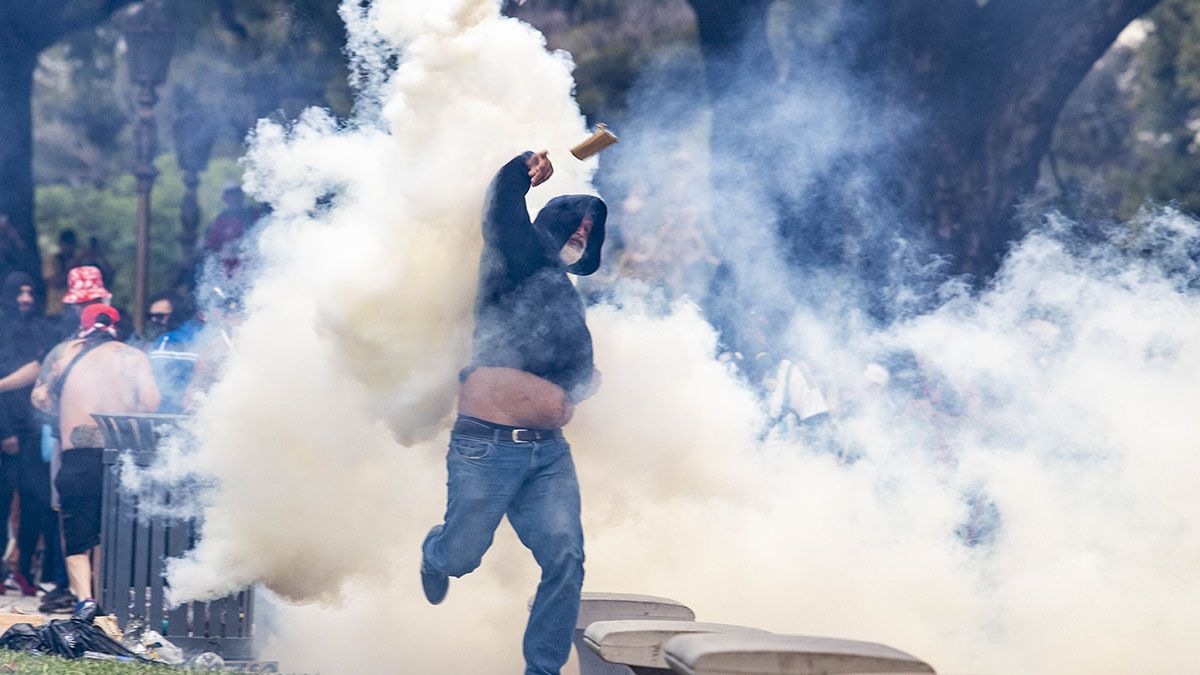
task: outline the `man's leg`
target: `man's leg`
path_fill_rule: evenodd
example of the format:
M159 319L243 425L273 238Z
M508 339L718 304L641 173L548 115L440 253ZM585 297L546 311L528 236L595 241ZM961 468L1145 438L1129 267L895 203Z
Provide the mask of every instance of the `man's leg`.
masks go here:
M20 553L18 569L31 585L35 580L33 561L39 539L45 537L44 551L41 567L41 582L52 580L51 566L54 545L50 537L53 514L50 504L49 464L41 459L39 433L21 435L20 464L20 518L18 534L18 544Z
M530 465L529 444L498 443L466 437L452 436L447 457L448 481L447 510L443 524L433 527L423 543L422 571L460 578L476 569L493 540L494 532L525 477Z
M76 598L83 599L93 598L92 585L92 567L90 553L67 555L66 560L66 565L70 588Z
M100 532L103 483L102 449L94 448L79 448L63 452L63 463L56 480L60 498L65 559L71 589L79 600L93 598L91 554L93 549L100 544Z
M564 441L537 444L534 472L515 497L507 515L520 539L532 552L542 571L541 577L525 634L524 649L527 675L557 675L569 656L573 632L577 621L584 570L583 534L581 525L579 488L569 447Z
M56 587L64 590L69 588L69 580L66 571L59 512L52 510L49 516L44 536L45 554L43 560L42 582L48 581L54 583Z
M10 522L14 495L17 491L19 479L19 455L0 454L0 557L7 555L9 543L13 543L10 536ZM3 584L8 575L5 567L0 569L0 584ZM0 595L5 591L0 587Z
M99 543L98 529L92 523L99 524L99 512L93 515L93 511L99 511L99 500L63 493L61 497L62 507L62 525L65 542L65 563L70 589L78 600L94 598L93 587L92 552Z
M55 585L55 590L43 596L39 611L45 613L70 612L75 606L78 598L71 589L63 549L63 538L60 523L60 511L52 511L48 519L49 523L45 537L45 554L43 560L42 579L52 581Z

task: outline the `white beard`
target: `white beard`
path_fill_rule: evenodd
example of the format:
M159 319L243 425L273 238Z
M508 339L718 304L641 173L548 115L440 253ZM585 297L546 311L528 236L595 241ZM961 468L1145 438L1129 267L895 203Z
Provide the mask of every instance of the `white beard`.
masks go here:
M560 259L564 265L570 266L575 264L581 260L585 252L586 246L581 246L568 242L560 252Z

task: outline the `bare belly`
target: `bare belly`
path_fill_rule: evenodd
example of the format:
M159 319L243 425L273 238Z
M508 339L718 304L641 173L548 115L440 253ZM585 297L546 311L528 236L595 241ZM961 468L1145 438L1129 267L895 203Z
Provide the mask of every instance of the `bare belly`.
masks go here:
M564 390L552 382L526 372L509 368L481 367L476 369L469 375L460 392L458 409L461 414L508 426L542 429L558 428L570 421L575 407L570 403Z

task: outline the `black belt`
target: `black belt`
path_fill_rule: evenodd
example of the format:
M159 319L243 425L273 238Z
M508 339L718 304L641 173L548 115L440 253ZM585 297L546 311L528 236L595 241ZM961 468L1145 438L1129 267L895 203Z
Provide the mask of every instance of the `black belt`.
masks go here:
M454 434L490 440L497 442L532 442L564 439L561 429L533 429L505 426L466 416L460 416L451 429Z

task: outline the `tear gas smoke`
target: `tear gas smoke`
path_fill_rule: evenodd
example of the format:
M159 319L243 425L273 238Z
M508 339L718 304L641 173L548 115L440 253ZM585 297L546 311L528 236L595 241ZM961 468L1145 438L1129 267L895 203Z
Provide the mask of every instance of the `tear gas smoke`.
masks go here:
M478 223L485 186L498 166L525 147L547 148L559 155L587 131L573 101L569 59L546 53L543 36L522 23L501 17L494 1L375 3L368 11L346 4L352 45L362 47L383 41L403 47L405 58L389 79L377 81L381 116L342 127L323 111L309 110L290 130L264 120L255 131L247 162L246 185L275 211L259 242L263 268L248 297L249 314L221 382L197 417L204 443L198 453L199 468L222 482L206 518L206 544L176 570L172 589L181 596L208 595L259 579L274 579L273 588L295 598L331 594L346 574L374 569L382 560L327 569L312 557L313 549L331 545L331 559L360 547L375 548L376 528L392 520L397 503L380 504L370 492L342 496L327 472L349 471L344 487L365 471L391 492L408 470L384 430L406 442L429 438L451 411L457 371L466 358L479 243ZM283 500L259 513L276 535L241 526L242 508L261 502L260 479L286 466L313 479L302 508ZM320 513L337 502L351 510L371 505L384 520L361 518L349 527L296 540L277 525L287 513L320 522ZM594 163L559 163L554 189L585 193ZM275 549L274 561L247 556L231 567L222 547L265 544ZM329 574L323 588L284 580L305 559ZM549 187L531 192L531 203L550 198ZM252 410L268 407L274 412L260 419ZM314 216L318 199L331 203Z
M1187 282L1200 278L1182 263L1167 271L1122 249L1071 245L1059 227L1015 249L994 289L979 297L960 295L935 311L880 332L846 329L854 323L806 314L777 342L804 341L803 358L841 390L848 412L838 440L856 459L850 463L786 438L757 443L764 419L755 395L716 358L718 335L692 303L645 303L646 289L627 288L612 302L588 311L604 386L569 426L583 491L589 589L664 594L692 605L700 619L881 641L918 654L945 672L1067 673L1180 672L1188 669L1198 601L1197 418L1189 413L1200 396L1200 307ZM200 446L182 457L217 486L204 494L204 535L194 552L170 567L174 599L212 598L259 581L282 597L265 654L292 671L448 673L517 671L526 600L536 588L536 565L505 525L478 572L453 584L444 606L426 606L417 579L420 540L444 508L444 428L469 336L483 191L493 171L520 150L549 148L557 162L555 177L530 195L534 208L554 194L587 190L592 165L568 160L565 149L587 134L571 95L570 59L546 52L539 33L501 15L494 0L388 0L345 10L359 64L383 63L370 50L399 48L404 56L392 76L374 80L358 119L346 125L310 110L292 128L260 123L247 159L247 186L276 209L259 242L261 261L228 364L196 417ZM1200 239L1196 224L1175 213L1147 214L1134 228L1168 260ZM874 360L905 386L872 386L858 375ZM688 171L703 173L709 159L696 148ZM624 148L638 147L637 135L623 129Z

